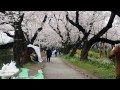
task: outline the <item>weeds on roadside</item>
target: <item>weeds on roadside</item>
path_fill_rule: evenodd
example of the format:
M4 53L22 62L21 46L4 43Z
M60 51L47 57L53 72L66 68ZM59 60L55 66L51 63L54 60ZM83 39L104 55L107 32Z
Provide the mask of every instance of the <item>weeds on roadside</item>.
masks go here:
M71 63L79 67L87 70L91 72L97 76L102 79L115 79L115 73L114 69L115 71L114 63L108 59L106 58L98 58L98 59L94 57L89 57L89 59L87 60L80 60L80 58L78 57L69 57L69 55L63 55L60 57L62 57L67 60Z

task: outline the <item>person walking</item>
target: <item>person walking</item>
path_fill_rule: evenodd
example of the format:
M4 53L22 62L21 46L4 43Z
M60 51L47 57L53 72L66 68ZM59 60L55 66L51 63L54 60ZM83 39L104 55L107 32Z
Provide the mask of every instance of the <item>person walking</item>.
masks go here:
M46 53L47 57L47 62L50 62L51 54L52 56L52 52L49 48Z
M57 50L56 48L55 55L56 57L57 55Z

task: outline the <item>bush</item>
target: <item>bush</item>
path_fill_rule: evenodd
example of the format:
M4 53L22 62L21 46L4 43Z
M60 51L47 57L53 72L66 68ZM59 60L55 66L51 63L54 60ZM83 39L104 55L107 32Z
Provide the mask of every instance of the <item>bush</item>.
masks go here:
M88 56L98 58L100 58L100 54L93 51L89 51Z
M81 50L77 49L76 53L80 55L81 54Z
M97 53L93 51L90 50L88 53L88 56L97 58L101 58L100 57L99 53ZM81 54L81 50L77 49L76 54L79 55Z

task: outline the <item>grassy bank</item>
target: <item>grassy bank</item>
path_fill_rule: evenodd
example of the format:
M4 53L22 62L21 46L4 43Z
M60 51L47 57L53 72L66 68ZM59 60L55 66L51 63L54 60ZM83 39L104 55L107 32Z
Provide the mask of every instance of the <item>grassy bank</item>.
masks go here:
M88 60L82 61L77 57L70 57L67 55L62 55L61 57L73 64L81 68L85 69L99 77L101 79L115 79L115 71L113 62L107 62L107 60L102 60L106 58L96 59L95 61L95 58L91 58Z
M13 51L12 53L11 49L0 49L0 70L2 68L3 64L10 63L11 61L12 59L13 61Z
M29 62L25 64L21 67L25 68L31 66L32 66L37 64L33 62Z

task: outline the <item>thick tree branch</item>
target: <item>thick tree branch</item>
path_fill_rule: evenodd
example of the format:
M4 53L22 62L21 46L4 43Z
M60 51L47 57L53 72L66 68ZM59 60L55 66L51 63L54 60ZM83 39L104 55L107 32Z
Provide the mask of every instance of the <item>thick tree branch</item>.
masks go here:
M31 40L31 44L33 44L38 34L37 30Z
M43 27L43 26L47 19L47 15L45 15L44 19L43 19L41 27Z
M115 14L111 12L111 15L109 20L106 26L101 30L100 29L100 33L99 31L95 36L90 39L90 42L94 43L98 41L99 38L109 30L112 26L112 24L114 20L116 14Z
M18 22L21 24L23 20L24 16L24 12L20 17L20 21Z
M21 28L21 24L23 20L24 16L24 12L20 17L19 15L19 19L17 21L13 22L12 26L15 28L19 28L20 31L21 30L22 32L22 29L20 29Z
M66 15L66 18L72 25L77 27L77 24L71 20L70 19L68 16L68 12Z
M37 37L38 33L39 32L44 28L42 28L44 24L47 19L47 15L45 15L44 19L43 19L41 27L39 28L38 29L35 33L31 40L31 43L32 45Z
M94 38L99 38L109 30L112 26L112 24L114 20L116 14L113 13L112 12L109 20L106 26L107 27L105 27L97 34L92 38L96 37Z
M9 33L7 32L3 32L7 34L7 36L14 38L14 35L12 35Z
M76 12L76 20L77 23L76 23L69 19L71 18L68 17L68 13L66 14L66 18L73 26L77 27L79 31L81 31L85 36L87 34L86 30L80 25L78 20L77 19L79 18L78 15L79 17L79 12Z
M120 40L112 40L104 38L100 38L96 40L99 42L101 41L102 42L108 43L113 45L116 44L120 43Z
M79 11L76 11L76 24L79 25Z
M117 14L120 18L120 11L111 11L112 13Z
M1 22L0 25L7 24L11 24L13 22Z
M32 45L37 37L38 33L39 32L43 29L42 28L38 28L38 29L35 33L31 40L31 43Z
M1 13L5 14L5 11L0 11Z
M63 37L59 29L58 24L57 25L57 29L56 29L50 24L51 20L50 18L49 23L50 27L57 33L62 40L63 41L64 41Z
M56 16L52 11L52 13L56 21L57 26L56 30L51 24L51 19L49 20L49 24L52 29L58 34L62 41L63 44L64 42L64 40L59 28L59 20L62 20L60 18L61 12L59 15L58 20Z
M67 38L65 42L68 43L72 42L71 41L70 35L70 31L73 29L70 29L67 27L68 21L66 23L61 19L58 19L63 22L61 23L63 23L66 30L67 34L66 33Z
M30 39L28 34L26 34L28 33L23 31L24 34L28 43L30 43Z

